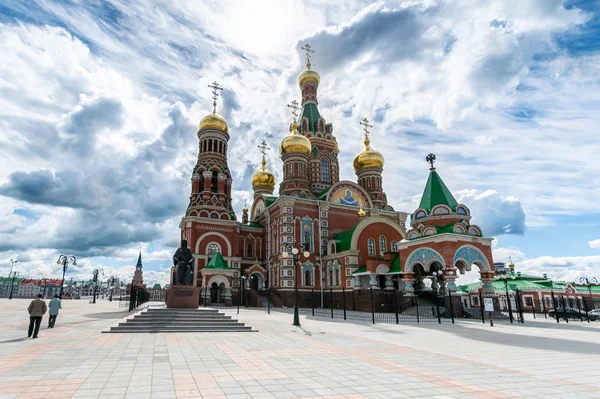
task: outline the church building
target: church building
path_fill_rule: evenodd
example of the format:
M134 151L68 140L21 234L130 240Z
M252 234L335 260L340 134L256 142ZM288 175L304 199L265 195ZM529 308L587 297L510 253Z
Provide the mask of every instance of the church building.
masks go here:
M356 181L340 180L338 156L340 149L334 133L334 126L321 115L318 106L319 74L311 68L310 47L306 44L307 55L306 68L297 79L303 101L290 103L294 117L287 136L280 143L280 153L283 164L283 179L277 187L274 175L266 167L266 144L262 142L262 163L252 177L253 203L249 209L245 207L239 221L232 207L232 178L227 159L230 132L227 122L215 112L219 85L213 82L213 112L202 119L197 133L199 146L198 157L192 176L189 206L180 224L181 238L187 240L194 256L194 284L203 289L201 297L208 302L230 305L241 284L249 291L259 293L267 289L275 297L298 286L301 297L324 290L362 290L366 289L399 290L409 295L423 288L424 280L434 278L444 289L457 290L455 279L474 265L478 267L485 290L493 290L494 271L490 238L484 237L480 228L470 223L471 216L468 206L457 202L434 167L435 155L429 153L430 171L419 207L410 214L410 227L406 227L408 213L395 210L388 202L383 182L384 156L371 146L369 135L371 126L365 117L361 122L364 133L364 148L353 160ZM294 247L299 251L298 264L294 264L291 252Z

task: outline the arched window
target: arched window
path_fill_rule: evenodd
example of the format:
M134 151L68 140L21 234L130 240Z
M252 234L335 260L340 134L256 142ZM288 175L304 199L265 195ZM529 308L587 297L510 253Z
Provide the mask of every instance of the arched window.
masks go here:
M217 244L216 243L212 243L208 245L208 251L207 256L209 261L217 251L218 253L219 248Z
M383 253L387 251L386 240L387 239L383 236L380 236L379 239L379 243L380 253Z
M217 171L213 171L212 173L211 186L211 192L216 193L218 192L218 173Z
M330 173L330 163L328 159L324 157L322 158L321 159L321 181L324 182L329 183L331 178Z
M305 270L304 275L304 285L307 286L311 286L313 285L312 280L312 275L311 270Z
M248 243L247 246L246 255L248 258L252 258L253 256L253 247L252 243Z
M394 252L398 252L397 246L397 242L396 241L392 241L391 244L391 251Z
M298 167L299 169L299 175L302 176L303 174L303 165L300 163Z
M372 238L368 239L368 255L375 255L375 242Z

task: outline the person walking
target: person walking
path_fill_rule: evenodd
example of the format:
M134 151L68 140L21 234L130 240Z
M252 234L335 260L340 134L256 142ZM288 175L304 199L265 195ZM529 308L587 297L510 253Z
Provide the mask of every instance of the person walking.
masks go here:
M43 316L46 312L48 308L45 301L42 298L42 294L38 294L38 298L33 300L29 305L28 310L30 317L30 322L28 332L28 337L38 338L38 334L41 322ZM31 336L33 332L33 337Z
M62 309L61 300L60 300L58 295L55 295L53 299L49 302L49 321L48 328L54 328L59 311L59 309Z

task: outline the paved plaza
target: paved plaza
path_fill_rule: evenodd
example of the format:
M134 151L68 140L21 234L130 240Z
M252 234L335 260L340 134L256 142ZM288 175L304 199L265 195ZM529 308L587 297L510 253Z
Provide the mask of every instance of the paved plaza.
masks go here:
M446 398L600 398L600 323L556 323L551 320L530 320L524 325L497 323L494 328L479 322L461 321L455 325L419 324L398 325L335 321L301 316L302 328L292 327L292 314L242 309L238 318L260 332L245 333L101 334L131 314L118 308L118 302L99 301L94 305L85 300L64 302L55 330L46 330L47 316L43 321L38 340L25 339L28 320L26 309L29 299L3 300L0 313L3 323L0 336L0 398L251 398L283 398L306 397L342 398L394 398L417 397ZM235 308L224 311L235 317Z

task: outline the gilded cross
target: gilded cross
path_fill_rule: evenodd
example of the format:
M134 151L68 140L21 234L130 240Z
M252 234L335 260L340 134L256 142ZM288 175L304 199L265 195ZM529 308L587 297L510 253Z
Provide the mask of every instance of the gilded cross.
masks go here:
M296 121L298 116L298 112L301 108L296 100L295 100L286 106L292 109L292 114L294 121Z
M434 167L434 163L436 159L436 158L435 154L431 153L429 153L426 157L426 161L431 164L431 168L429 169L435 169Z
M223 90L223 88L219 86L219 84L215 81L210 85L208 85L208 87L214 89L212 90L213 108L213 113L216 113L216 107L217 101L219 94L217 90Z
M301 47L302 51L303 49L306 55L306 63L307 69L310 69L311 65L310 60L312 56L311 53L315 53L314 52L309 44L305 44L305 45Z
M266 160L267 150L269 150L270 149L265 141L263 139L262 143L257 147L260 149L262 155L262 159L263 167L264 168Z
M369 124L369 121L365 116L359 123L363 128L365 139L365 141L369 141L369 135L370 133L369 129L373 127L373 125Z

